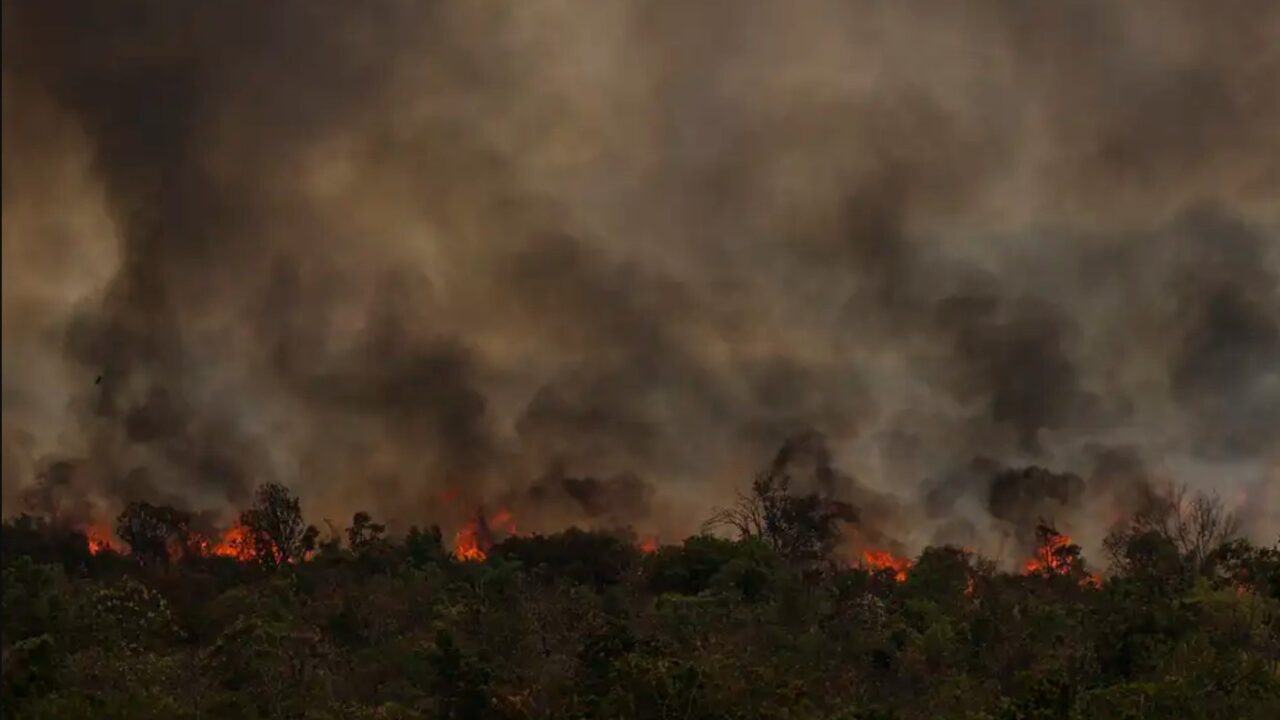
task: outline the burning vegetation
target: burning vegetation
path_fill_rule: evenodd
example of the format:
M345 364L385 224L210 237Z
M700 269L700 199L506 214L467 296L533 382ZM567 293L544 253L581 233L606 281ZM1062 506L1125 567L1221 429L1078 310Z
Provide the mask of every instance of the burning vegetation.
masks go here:
M898 582L906 582L917 560L870 544L871 537L892 542L887 520L893 518L884 501L832 467L822 436L807 434L788 440L732 507L716 511L705 524L704 532L727 532L740 540L762 543L788 563L813 569L842 556L850 545L862 548L853 555L855 564L873 573L887 573ZM114 532L97 523L84 530L90 555L112 552L126 554L148 564L167 564L190 559L219 558L271 566L297 564L313 556L319 545L319 530L303 521L299 499L283 486L268 483L255 492L253 505L241 512L231 525L217 530L202 516L144 502L130 503L118 516ZM1048 507L1070 507L1070 499L1083 496L1086 483L1076 476L1058 475L1038 467L1017 471L990 466L989 492L993 518L1021 529L1030 513ZM1101 587L1101 576L1085 571L1080 549L1068 535L1041 523L1025 532L1035 536L1035 548L1019 568L1025 576L1077 577L1084 586ZM514 508L504 506L492 512L480 508L454 532L450 554L456 561L479 563L488 560L493 549L507 540L521 538ZM596 507L610 493L629 493L638 485L628 477L608 484L590 480L541 481L524 499L543 503L560 488L585 508ZM1173 526L1179 508L1197 508L1199 520L1219 523L1208 530L1227 538L1236 528L1181 495L1149 506L1163 511L1157 519L1154 509L1135 516L1135 522L1149 528L1160 524L1173 537L1187 537L1187 528ZM352 548L378 540L386 527L372 522L367 513L357 513L355 525L347 531ZM660 549L656 535L643 535L628 541L640 555L655 555ZM447 490L438 497L442 509L461 508L457 490ZM1203 556L1204 549L1186 548L1195 556Z
M894 579L898 582L905 582L909 571L913 563L910 559L896 556L886 551L878 550L864 550L861 557L863 565L873 571L888 571L893 573Z
M478 511L476 517L457 532L454 542L454 554L460 561L484 561L489 550L500 537L517 534L513 513L507 509L501 509L487 518L482 510Z
M0 713L9 718L520 720L566 719L1280 718L1280 492L1280 2L1207 0L935 3L821 1L794 13L767 2L354 2L307 0L6 0L3 5L3 500ZM1174 480L1221 491L1234 505L1173 487Z
M910 709L906 717L936 717L939 707L962 708L970 716L1017 702L1049 718L1063 700L1021 687L1022 682L1070 684L1074 712L1121 717L1131 677L1141 678L1143 693L1171 692L1166 684L1191 684L1231 717L1262 720L1249 709L1280 698L1280 683L1270 673L1248 670L1274 650L1265 632L1280 614L1280 548L1257 548L1235 538L1211 500L1178 499L1117 526L1107 540L1115 559L1106 581L1088 572L1073 538L1042 522L1031 557L1005 573L970 549L932 545L913 558L873 547L860 550L854 567L840 555L848 539L863 543L856 508L836 512L822 485L803 495L801 475L785 461L758 477L731 516L731 538L705 533L662 547L652 535L573 528L548 535L522 533L515 509L480 510L447 541L437 526L393 537L366 512L355 512L347 529L320 542L293 494L281 486L262 486L231 526L215 532L198 517L164 506L132 502L118 517L114 533L92 524L67 545L56 522L27 515L5 522L0 540L5 566L9 662L36 663L30 649L48 641L67 665L99 659L125 631L133 644L98 671L121 673L110 686L59 670L59 693L30 689L23 679L47 672L41 665L3 680L12 702L44 712L72 691L105 707L139 708L134 692L158 659L180 657L200 679L177 685L147 682L148 693L202 693L205 717L271 716L272 708L376 708L407 701L418 717L466 717L443 688L467 687L469 701L497 716L560 717L568 706L588 715L621 697L629 708L652 702L653 686L594 676L603 666L624 677L687 678L662 663L692 664L704 675L677 696L709 719L749 691L788 705L800 692L848 707L878 706ZM388 677L424 671L432 691L404 696L349 675L354 666ZM1196 634L1196 663L1212 662L1246 679L1226 690L1175 657L1188 633ZM44 611L53 595L86 611L61 625ZM1253 624L1230 646L1213 643L1222 622ZM424 655L424 669L408 669L393 649L408 641ZM1152 637L1153 622L1180 617L1177 635ZM566 678L548 677L547 662L570 668ZM1142 668L1113 670L1138 652ZM944 689L933 687L940 672L948 678ZM831 672L846 673L833 690ZM1180 693L1171 707L1188 707ZM969 664L940 661L966 656Z
M1101 584L1100 575L1085 572L1080 555L1080 548L1073 543L1070 536L1059 533L1053 528L1041 525L1037 529L1038 544L1033 557L1025 562L1023 568L1025 574L1032 575L1077 577L1082 585L1098 588Z
M108 532L100 528L92 527L85 531L88 547L90 554L95 555L105 552L118 552L117 548L112 541Z

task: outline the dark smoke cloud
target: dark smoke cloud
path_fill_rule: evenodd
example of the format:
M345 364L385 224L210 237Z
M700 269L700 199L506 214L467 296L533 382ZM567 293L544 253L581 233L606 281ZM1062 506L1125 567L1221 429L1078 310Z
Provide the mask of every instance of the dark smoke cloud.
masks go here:
M652 508L654 489L651 485L635 475L625 474L606 479L587 477L565 477L556 473L554 467L551 473L528 488L523 499L515 499L514 504L534 505L537 512L570 519L581 519L591 524L610 529L624 526L630 523L646 521Z
M1086 488L1083 479L1071 473L1057 473L1038 466L1032 466L1021 469L1006 470L996 475L991 481L988 493L988 508L993 517L1010 525L1020 542L1027 546L1033 538L1035 525L1043 523L1054 527L1066 510L1074 508L1079 502Z
M786 479L790 493L799 496L815 496L824 504L827 511L846 524L844 531L846 542L856 550L889 547L896 551L901 551L899 528L906 519L894 499L866 486L855 478L835 467L828 439L823 433L810 429L791 435L782 444L765 470L776 480Z
M1280 274L1274 265L1275 239L1261 236L1256 230L1234 220L1210 214L1191 217L1188 232L1200 240L1180 267L1170 288L1183 322L1177 334L1169 369L1173 400L1201 419L1193 439L1200 451L1211 456L1256 457L1276 447L1280 438Z
M1076 532L1099 536L1115 508L1139 507L1157 475L1266 504L1280 481L1280 111L1280 8L1273 2L980 2L924 8L899 2L817 2L799 14L783 3L339 2L13 2L3 5L4 481L5 504L57 488L68 512L106 518L132 498L230 513L261 480L288 482L320 518L366 509L394 524L468 521L476 505L519 500L550 523L628 521L644 532L688 533L796 436L825 438L796 455L818 489L859 510L860 531L910 547L944 536L990 549L1006 524L1042 511L1075 509ZM1280 531L1280 510L1250 514L1258 538ZM1050 478L1083 477L1083 497ZM1049 470L995 479L1033 464Z

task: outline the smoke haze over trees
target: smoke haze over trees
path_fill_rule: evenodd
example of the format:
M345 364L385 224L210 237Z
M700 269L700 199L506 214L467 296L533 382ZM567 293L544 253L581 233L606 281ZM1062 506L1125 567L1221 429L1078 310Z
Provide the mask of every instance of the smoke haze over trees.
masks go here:
M512 507L523 531L623 524L676 539L691 533L793 437L823 447L792 479L795 489L847 504L861 521L854 541L917 548L938 540L988 550L1031 543L1039 520L1057 521L1096 554L1112 525L1149 504L1167 480L1214 491L1242 515L1244 533L1269 542L1280 529L1280 8L1275 2L875 2L752 3L602 2L56 2L13 0L3 6L3 482L6 514L21 508L108 527L132 502L171 505L211 524L251 508L255 486L274 482L298 492L310 523L367 509L394 533L429 521L457 527L483 505Z

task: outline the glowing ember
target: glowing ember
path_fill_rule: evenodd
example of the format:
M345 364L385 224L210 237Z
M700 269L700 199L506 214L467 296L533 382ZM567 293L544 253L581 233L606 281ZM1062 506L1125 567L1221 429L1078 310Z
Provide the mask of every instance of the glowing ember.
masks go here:
M895 556L887 551L877 550L867 550L862 553L862 564L873 571L890 570L894 572L894 579L898 582L904 582L907 577L908 571L913 564L911 560Z

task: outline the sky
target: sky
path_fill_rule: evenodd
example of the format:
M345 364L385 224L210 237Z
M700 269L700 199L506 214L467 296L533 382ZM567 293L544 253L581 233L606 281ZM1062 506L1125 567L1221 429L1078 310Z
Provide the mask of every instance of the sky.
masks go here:
M309 515L342 521L359 509L391 524L463 522L478 507L514 506L522 530L626 524L674 541L733 498L788 440L804 451L796 482L860 507L859 533L908 551L942 540L992 550L1045 516L1092 546L1149 488L1173 481L1220 495L1259 541L1280 537L1280 79L1280 4L1266 0L1071 1L523 2L306 1L190 3L11 0L3 8L3 484L6 515L29 505L86 520L108 518L135 498L229 515L247 502L255 483L282 482L300 494ZM1001 505L998 477L1017 480L1018 512Z

